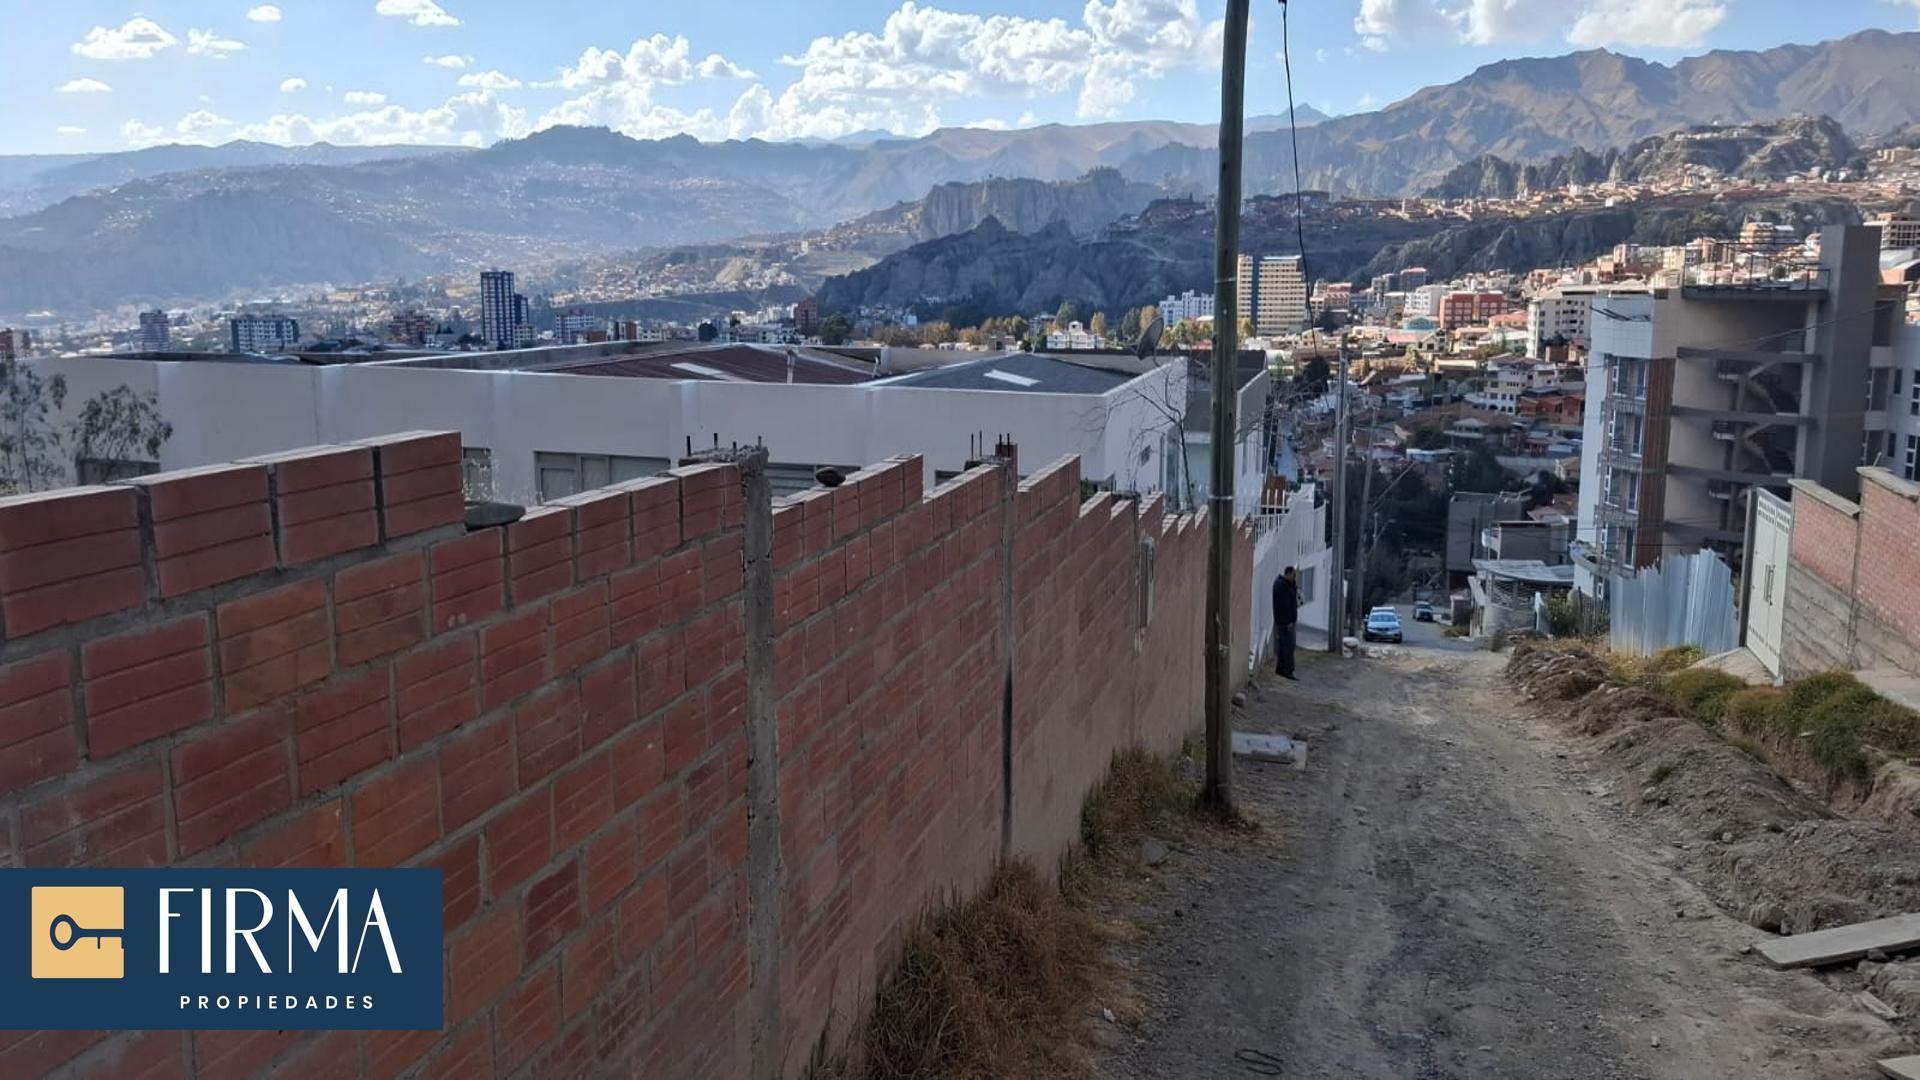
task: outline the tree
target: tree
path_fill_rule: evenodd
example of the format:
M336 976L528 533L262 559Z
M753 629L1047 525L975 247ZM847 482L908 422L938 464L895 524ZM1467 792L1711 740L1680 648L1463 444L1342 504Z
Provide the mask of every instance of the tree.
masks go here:
M1454 491L1497 493L1505 490L1508 484L1508 474L1498 463L1491 449L1483 443L1475 446L1468 453L1456 456L1450 469L1449 486Z
M1309 395L1318 396L1328 392L1332 377L1331 366L1324 357L1316 356L1307 361L1302 367L1299 377L1300 389Z
M1071 301L1063 301L1056 312L1056 321L1062 329L1077 318L1077 310Z
M1240 321L1240 340L1244 342L1251 339L1256 336L1256 327L1252 318L1243 316Z
M41 490L58 484L64 472L56 455L62 438L50 418L63 407L67 386L64 374L45 379L38 370L11 358L0 362L0 490L8 494Z
M826 318L819 327L819 334L824 344L831 346L845 345L852 335L852 325L847 316L841 313L834 313Z
M99 483L141 474L140 463L158 462L161 447L173 434L173 427L160 413L155 392L136 393L124 384L88 399L68 427L67 435L74 454L76 477L83 483Z
M1446 446L1447 440L1443 431L1437 427L1426 426L1417 428L1413 431L1408 443L1410 448L1424 450L1433 450L1442 449Z
M1097 311L1092 314L1088 328L1089 332L1095 336L1104 338L1107 334L1109 329L1108 319L1105 313L1101 311Z
M697 339L703 343L716 341L719 334L716 326L710 321L704 321L697 327Z
M1123 313L1118 326L1118 334L1125 341L1130 343L1138 339L1142 329L1139 308L1130 308Z
M1139 330L1143 332L1159 315L1157 305L1149 304L1139 308L1138 319Z

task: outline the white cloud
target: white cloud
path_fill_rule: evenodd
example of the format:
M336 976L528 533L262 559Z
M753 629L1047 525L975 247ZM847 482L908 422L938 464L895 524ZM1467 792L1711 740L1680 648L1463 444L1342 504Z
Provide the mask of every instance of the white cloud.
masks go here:
M941 108L962 99L1027 100L1076 90L1082 118L1112 115L1134 99L1139 78L1155 79L1179 68L1214 68L1219 63L1222 23L1201 18L1197 0L1085 0L1080 21L954 12L908 0L890 14L878 32L859 31L814 39L802 52L781 61L799 69L799 78L775 98L763 87L749 88L728 118L730 125L756 115L762 123L753 132L775 138L835 137L866 128L920 133L939 125Z
M385 103L386 95L382 92L353 90L345 92L342 96L343 101L350 105L379 105Z
M518 89L523 85L520 80L496 70L490 70L485 72L472 72L460 76L457 82L460 87L477 88L496 91Z
M282 93L292 93L305 90L309 85L306 79L297 76L287 78L281 82L279 88Z
M540 118L537 129L558 125L605 125L637 138L654 138L687 133L703 138L722 138L737 133L744 135L766 126L766 109L772 96L762 87L751 88L723 120L710 108L689 112L655 100L657 87L683 84L699 79L754 78L754 74L715 52L696 62L686 37L656 34L635 40L625 51L590 46L553 81L532 84L539 87L559 87L579 94L555 106Z
M67 137L74 137L86 135L87 130L82 127L62 125L56 128L56 134Z
M129 145L137 147L152 145L166 141L168 133L164 127L151 126L137 120L128 120L121 127L122 135Z
M276 23L282 21L283 14L280 8L272 4L262 4L247 11L246 18L251 21L261 23Z
M92 59L113 61L147 59L177 44L179 39L152 20L141 16L135 16L117 29L94 26L83 39L70 47L72 54Z
M1381 51L1401 45L1428 50L1437 42L1476 45L1538 41L1559 36L1579 47L1630 46L1675 48L1697 46L1726 19L1728 0L1362 0L1353 26L1364 47Z
M190 29L188 35L188 53L195 55L203 55L215 58L225 58L226 54L245 50L247 46L240 41L222 38L215 31L196 29Z
M1569 41L1582 47L1625 46L1676 48L1697 46L1726 19L1728 5L1718 0L1594 0L1593 4L1577 19L1567 35Z
M129 121L120 130L129 145L144 146L164 142L212 144L239 138L285 145L307 145L321 140L341 145L381 145L403 143L483 146L502 138L518 137L529 133L526 110L499 103L490 92L482 90L458 94L438 106L416 111L393 105L319 118L297 113L279 114L258 123L238 124L205 110L189 114L170 128Z
M1379 99L1370 91L1362 93L1355 103L1355 109L1359 112L1368 112L1379 108Z
M67 82L57 87L56 92L67 94L87 94L111 92L112 88L109 84L93 78L81 77Z
M698 74L703 78L717 78L754 79L759 78L753 71L740 67L720 54L712 52L697 66Z
M453 70L463 69L473 62L473 57L454 54L449 54L436 57L423 57L423 63Z
M1315 58L1318 63L1325 64L1330 58L1330 54L1328 50L1324 48L1315 49Z
M422 27L441 26L459 26L461 21L447 12L434 0L378 0L375 9L378 15L410 19L413 25Z
M1460 25L1463 40L1472 44L1535 41L1553 34L1558 30L1568 11L1566 0L1469 0L1465 7L1452 14Z

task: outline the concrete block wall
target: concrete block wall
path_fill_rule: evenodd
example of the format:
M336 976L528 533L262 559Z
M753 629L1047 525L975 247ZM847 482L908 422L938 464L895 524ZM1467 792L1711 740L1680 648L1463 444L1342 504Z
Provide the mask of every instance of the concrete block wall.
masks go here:
M1862 468L1861 499L1856 504L1808 481L1796 481L1782 645L1782 674L1790 680L1827 670L1856 670L1891 667L1920 672L1920 550L1920 487L1879 468Z
M1080 503L1077 461L1063 460L1018 485L1014 449L927 493L919 458L897 458L856 473L844 486L767 504L755 461L698 465L534 508L506 528L464 528L457 434L417 432L103 486L0 500L0 866L433 866L445 873L446 1030L421 1033L0 1033L0 1075L300 1075L800 1075L811 1055L852 1032L915 917L976 887L1007 852L1052 863L1074 839L1080 803L1115 751L1135 742L1170 750L1201 716L1205 522L1111 496ZM1151 617L1141 619L1141 578L1151 576ZM1252 543L1242 533L1235 566L1247 573Z

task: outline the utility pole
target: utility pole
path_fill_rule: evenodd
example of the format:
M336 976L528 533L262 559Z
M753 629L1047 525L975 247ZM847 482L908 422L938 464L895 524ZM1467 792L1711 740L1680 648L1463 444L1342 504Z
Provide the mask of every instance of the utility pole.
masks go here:
M1216 310L1212 373L1211 486L1209 512L1210 529L1205 678L1206 774L1202 802L1221 808L1232 808L1231 693L1234 659L1231 655L1232 546L1234 537L1235 370L1238 348L1237 268L1240 236L1245 63L1250 0L1228 0L1224 31L1215 260Z
M1359 520L1356 525L1356 546L1352 593L1351 615L1348 625L1353 633L1360 634L1364 616L1365 582L1369 550L1368 537L1368 525L1371 514L1371 491L1374 468L1371 455L1372 443L1372 428L1368 427L1367 447L1362 452L1363 481Z
M1335 431L1333 448L1334 468L1332 503L1332 571L1330 575L1327 626L1327 651L1336 656L1341 654L1343 645L1346 598L1343 591L1345 580L1346 487L1347 473L1346 451L1347 440L1346 347L1344 335L1338 348L1337 365L1333 373L1333 385L1337 394Z

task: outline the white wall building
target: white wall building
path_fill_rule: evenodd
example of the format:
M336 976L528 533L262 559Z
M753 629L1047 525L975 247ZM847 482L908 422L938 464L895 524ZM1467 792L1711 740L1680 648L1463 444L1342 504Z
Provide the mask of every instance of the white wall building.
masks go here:
M1158 305L1158 313L1169 328L1189 320L1197 321L1212 320L1215 310L1215 298L1213 294L1204 294L1189 290L1179 297L1169 296Z
M1180 434L1168 421L1166 395L1185 409L1185 366L1101 383L1097 392L1046 392L987 374L981 390L923 387L880 381L847 386L659 379L508 370L474 370L400 361L322 366L85 358L34 360L43 371L67 375L70 407L118 386L153 394L175 433L161 448L159 466L170 470L224 462L291 448L350 441L395 431L427 428L461 431L472 471L491 477L490 497L530 505L624 475L645 475L673 464L688 445L765 442L775 464L859 466L897 454L924 455L926 484L962 469L979 432L1012 434L1028 473L1070 453L1081 456L1086 479L1144 493L1161 490L1168 447Z

